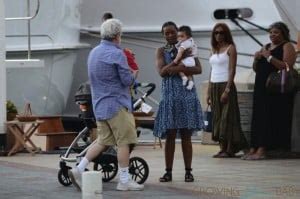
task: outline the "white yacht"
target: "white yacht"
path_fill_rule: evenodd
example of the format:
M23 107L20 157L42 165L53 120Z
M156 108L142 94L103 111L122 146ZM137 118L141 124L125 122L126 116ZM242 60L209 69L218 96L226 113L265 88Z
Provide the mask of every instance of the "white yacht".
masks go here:
M210 41L210 31L216 22L223 21L227 23L233 31L235 41L239 52L238 66L238 73L244 78L243 73L248 75L252 60L251 55L261 47L229 18L233 18L246 30L262 43L266 43L268 39L267 33L250 24L254 23L266 29L274 21L284 20L289 23L293 34L299 29L299 18L293 13L297 13L295 9L299 3L295 0L286 1L280 0L253 1L249 0L229 0L225 1L213 0L200 0L179 1L175 3L171 0L158 1L134 0L114 0L110 1L100 0L91 0L87 1L73 0L4 0L6 25L7 90L7 99L11 99L21 111L24 102L30 102L34 113L41 115L66 114L76 114L72 96L80 83L87 80L86 69L86 57L90 48L86 49L88 43L93 46L99 42L99 38L95 36L99 31L102 14L107 11L111 12L124 23L124 36L123 45L131 48L136 52L136 56L141 68L139 78L141 80L159 84L160 80L155 70L154 63L154 50L163 44L162 37L160 32L161 26L164 22L171 20L180 25L186 24L192 27L199 49L199 54L203 68L203 75L197 77L198 84L208 76L208 68L207 59L209 55ZM31 60L40 60L36 62L16 61L17 60L26 60L29 55ZM153 94L153 98L159 99L159 89ZM31 20L21 19L29 16L33 16ZM81 40L78 39L81 30ZM244 19L250 22L246 23Z
M82 41L88 43L92 46L96 45L99 41L98 35L101 21L101 17L104 12L109 12L113 13L114 17L119 19L123 22L125 31L122 42L123 46L131 48L135 52L137 60L140 66L139 80L160 84L160 78L157 73L155 67L155 49L163 45L163 41L161 33L161 27L164 22L169 21L173 21L178 25L189 25L193 31L193 36L199 48L199 56L203 69L203 74L196 76L197 85L200 85L203 80L207 80L209 71L208 59L210 52L210 41L211 31L214 25L218 22L223 22L227 23L233 32L234 40L237 46L238 54L237 80L244 83L253 82L254 75L251 68L253 59L253 53L261 48L260 44L265 44L269 42L269 36L266 30L272 22L281 21L285 21L290 27L293 39L296 39L296 32L300 30L300 21L296 11L299 1L295 0L288 1L280 0L252 1L254 0L228 0L224 1L216 0L203 0L175 1L169 0L159 1L155 0L151 1L143 0L114 0L110 1L100 0L83 1L81 12L81 19ZM160 89L158 85L158 88L152 96L158 100L160 97ZM84 66L86 59L86 53L80 61ZM77 88L80 82L74 82L73 85ZM82 78L76 78L77 81Z
M6 74L4 69L3 54L3 49L1 49L1 83L1 97L7 93L5 98L13 101L21 111L25 102L30 102L34 113L40 115L77 115L77 110L73 96L80 83L87 81L86 60L89 49L99 43L99 32L102 13L110 11L124 23L124 29L123 46L133 49L140 67L140 72L138 80L160 84L160 78L156 72L154 50L164 44L161 33L161 25L167 21L173 21L179 25L188 25L192 28L196 42L199 48L199 57L203 67L203 74L196 76L196 82L198 86L203 80L207 80L209 68L208 59L210 52L210 36L212 27L218 22L224 22L228 24L233 32L234 39L239 53L237 78L241 81L248 82L254 81L251 73L251 66L254 52L260 48L260 44L269 42L268 33L261 29L266 29L272 23L276 21L285 21L291 29L292 38L296 40L296 34L300 29L300 19L297 9L300 3L296 0L267 0L263 1L253 0L196 0L180 1L166 0L162 1L154 0L68 0L0 0L1 9L0 18L0 36L6 35L1 40L1 47L6 42ZM159 85L153 95L153 107L160 97L160 90ZM1 124L4 120L4 110L2 106ZM1 102L4 103L6 99L2 98ZM247 34L252 34L252 38Z
M25 102L30 102L34 113L40 115L46 115L63 114L70 91L73 78L73 67L76 61L77 51L88 46L79 42L80 18L80 0L63 1L59 0L5 0L6 38L7 94L7 98L13 101L21 112Z

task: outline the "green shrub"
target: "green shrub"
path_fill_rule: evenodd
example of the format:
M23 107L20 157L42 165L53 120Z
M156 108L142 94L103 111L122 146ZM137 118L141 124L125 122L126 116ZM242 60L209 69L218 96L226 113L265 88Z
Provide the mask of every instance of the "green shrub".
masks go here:
M18 113L17 109L13 102L9 100L7 100L6 105L7 113Z

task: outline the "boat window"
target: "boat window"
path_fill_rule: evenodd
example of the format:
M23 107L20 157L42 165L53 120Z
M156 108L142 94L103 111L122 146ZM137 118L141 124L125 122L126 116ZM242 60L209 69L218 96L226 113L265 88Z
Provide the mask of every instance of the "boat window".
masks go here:
M215 19L224 19L241 18L248 18L252 17L253 13L253 11L249 8L240 8L236 9L219 9L214 12L214 15Z

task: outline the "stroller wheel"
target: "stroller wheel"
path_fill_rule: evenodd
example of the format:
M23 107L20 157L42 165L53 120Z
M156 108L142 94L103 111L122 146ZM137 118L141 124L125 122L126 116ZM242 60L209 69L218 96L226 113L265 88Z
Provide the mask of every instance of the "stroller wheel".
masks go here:
M117 174L118 170L118 164L116 156L109 154L103 154L99 156L101 157L96 158L99 160L94 161L94 170L102 172L102 178L103 182L108 182L114 178Z
M139 157L131 157L129 163L129 172L132 176L132 179L138 183L140 184L144 183L147 179L149 174L149 168L147 162L143 159Z
M66 186L70 186L72 184L71 180L68 175L67 171L65 172L64 173L63 169L60 169L58 172L58 180L62 185Z

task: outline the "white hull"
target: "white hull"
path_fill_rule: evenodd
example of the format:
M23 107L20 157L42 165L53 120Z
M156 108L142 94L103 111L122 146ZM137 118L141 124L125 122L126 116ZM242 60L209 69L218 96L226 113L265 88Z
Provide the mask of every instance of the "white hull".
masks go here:
M297 35L300 30L300 14L299 16L300 1L298 0L287 0L289 1L283 0L274 0L274 1L282 19L282 20L286 22L290 29L292 38L295 39Z
M2 138L1 140L1 135L4 134L5 130L5 126L4 122L6 121L6 91L5 93L6 87L6 80L5 59L6 55L5 54L5 24L4 17L5 19L4 12L4 4L2 0L0 0L0 150L2 150L4 145L4 142Z
M235 42L240 53L238 60L238 76L241 81L249 82L253 76L249 75L251 66L253 58L243 54L252 54L261 47L252 40L235 25L228 20L216 20L212 14L218 9L249 8L253 11L253 16L247 19L266 28L273 22L283 19L282 11L276 6L280 0L276 1L270 0L263 1L243 0L229 0L225 1L215 0L199 0L179 1L167 0L161 1L155 0L151 1L145 0L63 0L42 0L39 15L31 22L32 38L32 57L44 60L45 64L43 68L20 68L8 69L7 78L7 98L13 100L21 111L25 101L31 102L34 112L41 115L60 114L76 114L77 110L73 100L73 96L80 83L87 81L86 64L86 59L89 50L76 51L86 46L81 43L88 43L94 46L99 42L99 38L86 36L79 42L79 29L95 32L99 31L101 17L104 12L110 11L124 23L124 29L125 33L122 45L133 49L136 53L137 60L140 65L139 81L153 82L160 85L160 81L155 68L155 49L164 44L160 33L161 25L165 22L171 20L180 25L190 25L194 31L196 41L199 47L199 55L203 68L203 74L195 77L198 85L208 77L209 66L207 61L210 45L210 32L215 23L222 21L227 23L233 31ZM22 59L26 58L25 52L27 48L27 27L25 21L8 21L6 25L6 48L8 52L7 59ZM7 11L6 17L15 17L26 16L26 1L12 0L5 0L5 7ZM241 21L241 24L263 43L268 42L268 34L259 30ZM293 5L297 0L291 0L289 4L283 4L284 9L293 10ZM159 86L153 95L155 99L160 100L160 90ZM33 0L31 6L32 13L36 5ZM151 40L160 40L156 42Z
M79 10L80 4L80 0L42 0L40 4L40 9L37 15L31 22L31 57L34 59L40 59L45 64L41 67L33 67L29 64L23 66L19 66L18 61L9 64L13 68L7 67L7 99L11 100L16 104L19 111L22 112L23 106L25 102L30 102L34 113L38 115L58 115L63 114L70 92L71 85L73 80L73 69L76 59L76 54L77 50L88 46L79 42L80 20L80 15ZM20 20L14 21L6 21L6 41L7 59L14 60L27 59L28 42L27 33L27 21ZM5 0L6 18L19 17L27 16L26 10L27 6L26 1L12 0ZM37 7L36 1L31 1L31 16Z
M166 0L162 1L132 0L123 1L121 0L113 0L109 1L101 0L91 0L87 1L83 1L81 12L81 25L82 29L90 32L99 32L101 15L108 11L113 13L115 17L120 19L123 23L125 32L122 42L122 46L132 48L136 55L137 60L140 66L139 81L155 82L159 86L161 79L158 75L155 66L155 49L165 44L160 33L162 24L167 21L173 21L178 25L190 25L194 33L194 38L199 48L199 56L203 69L203 73L196 76L196 85L200 92L200 83L208 79L210 65L209 67L208 58L210 54L210 36L213 26L218 22L224 22L228 24L233 33L234 38L239 54L236 81L245 86L240 89L247 89L247 84L253 82L254 75L251 68L253 59L253 54L260 49L260 45L255 42L228 19L222 20L218 20L214 18L214 12L219 9L229 9L248 8L253 11L253 15L248 20L261 26L266 28L273 22L282 20L281 16L273 0L260 1L246 0L230 0L226 1L212 0L202 0L178 1ZM263 44L269 42L269 38L268 33L258 29L244 22L240 22L241 25L258 39ZM160 100L160 85L152 95L156 100ZM100 38L95 38L91 45L95 45ZM202 93L198 92L200 97Z
M209 31L217 21L214 17L214 12L219 9L250 8L254 13L250 20L254 22L258 22L262 26L269 26L271 20L276 20L280 17L273 0L267 0L263 1L255 0L228 0L224 1L216 0L190 0L186 1L182 0L175 1L173 0L125 0L83 0L81 12L82 17L81 24L82 28L98 30L102 14L108 11L112 12L116 18L120 19L124 24L124 28L125 32L160 32L162 24L167 21L173 21L182 26L183 24L191 26L194 31ZM238 29L233 25L229 25L233 29ZM247 29L253 27L246 25Z
M38 55L32 54L39 59L44 60L44 67L30 68L7 68L7 98L12 100L17 105L19 110L21 111L25 102L30 102L32 106L32 110L35 114L42 115L59 115L63 114L69 94L73 78L73 68L76 58L76 52L70 52L68 53L39 53ZM18 55L15 59L22 57Z

